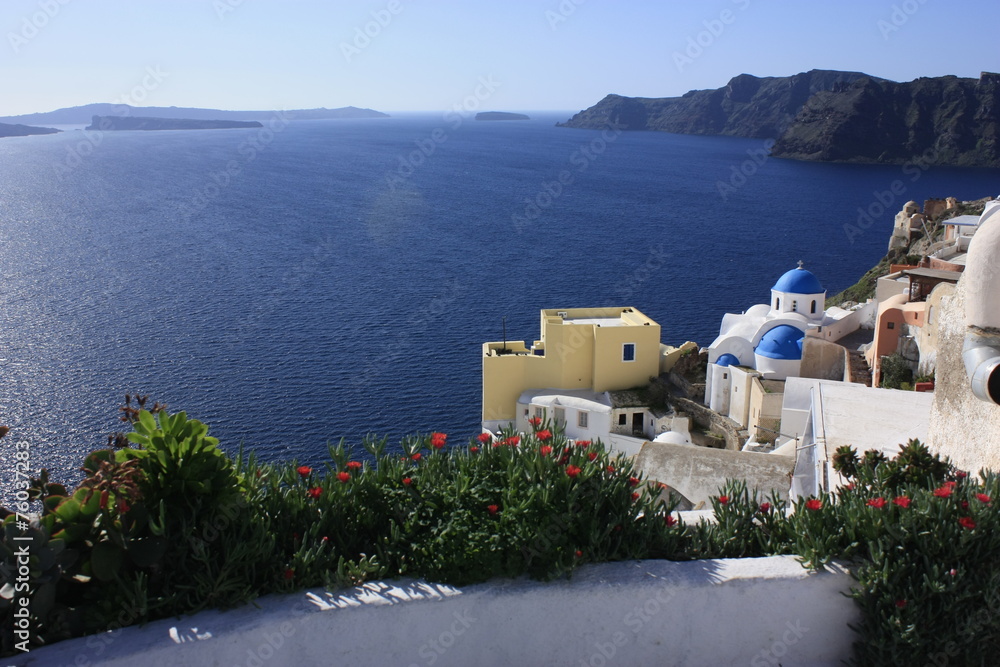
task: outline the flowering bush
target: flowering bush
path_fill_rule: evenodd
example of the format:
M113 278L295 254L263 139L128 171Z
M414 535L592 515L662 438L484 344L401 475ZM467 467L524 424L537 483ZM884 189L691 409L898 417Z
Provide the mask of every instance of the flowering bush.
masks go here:
M322 468L291 463L259 465L253 457L226 458L203 424L177 415L137 413L131 442L138 447L92 453L84 466L89 475L72 494L43 473L31 491L42 506L40 518L28 531L40 562L31 579L33 642L41 643L107 628L113 611L135 610L121 625L250 600L264 594L316 586L339 588L378 578L408 576L457 585L525 574L543 580L570 574L581 563L646 558L687 559L797 554L807 567L820 568L835 560L848 564L858 582L851 593L862 612L855 658L861 664L989 664L1000 647L1000 532L994 499L1000 497L1000 480L988 473L975 480L911 441L893 461L871 451L859 458L849 447L836 452L835 467L850 483L835 492L789 504L775 493L765 500L740 481L729 481L712 500L716 521L687 526L676 514L662 486L644 481L626 457L611 455L600 442L568 441L556 424L535 423L530 434L476 437L464 445L449 444L445 433L408 437L391 453L385 440L366 439L363 456L336 444ZM8 510L0 508L0 622L11 625L15 539L24 533ZM3 650L11 654L10 634L3 635Z

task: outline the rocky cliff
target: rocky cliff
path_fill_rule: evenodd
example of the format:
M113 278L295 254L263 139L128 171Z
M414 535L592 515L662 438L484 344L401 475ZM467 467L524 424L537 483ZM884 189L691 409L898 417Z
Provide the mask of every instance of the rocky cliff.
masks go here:
M996 77L984 74L979 80L951 76L917 79L906 84L866 78L835 92L820 91L808 101L772 149L772 155L806 160L885 163L902 163L918 161L928 164L989 167L1000 167L1000 84Z
M978 79L948 76L897 83L855 72L815 70L788 77L756 77L746 74L733 78L725 88L693 91L676 98L631 98L612 95L560 125L567 127L598 129L614 123L626 130L655 130L686 134L722 135L777 139L772 151L773 156L806 160L879 163L910 163L988 167L1000 167L1000 75L985 73Z
M864 73L821 70L813 70L788 77L757 77L744 73L734 78L722 89L691 91L680 97L666 98L633 98L609 95L597 104L577 114L560 126L577 128L600 129L615 123L628 130L654 130L685 134L741 136L745 137L776 138L781 135L812 96L821 91L841 90L860 80L869 78Z

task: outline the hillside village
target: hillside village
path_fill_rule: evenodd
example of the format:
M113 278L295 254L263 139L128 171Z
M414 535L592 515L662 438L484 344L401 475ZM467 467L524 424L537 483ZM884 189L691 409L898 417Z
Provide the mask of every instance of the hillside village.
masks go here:
M637 467L678 499L680 509L702 509L727 479L744 479L752 487L795 499L831 490L844 483L831 465L837 447L851 445L858 451L877 450L890 457L910 439L917 439L969 469L998 465L987 448L969 446L969 442L998 437L1000 422L1000 323L989 302L998 287L991 284L1000 269L1000 198L963 202L950 198L907 202L895 218L885 259L852 287L832 297L803 261L776 277L770 293L741 312L724 315L716 339L701 350L694 341L675 347L661 343L661 326L634 307L549 309L541 311L539 339L529 345L522 341L487 342L483 346L482 431L495 435L508 428L526 432L539 419L553 424L575 440L603 440L612 449L634 457Z

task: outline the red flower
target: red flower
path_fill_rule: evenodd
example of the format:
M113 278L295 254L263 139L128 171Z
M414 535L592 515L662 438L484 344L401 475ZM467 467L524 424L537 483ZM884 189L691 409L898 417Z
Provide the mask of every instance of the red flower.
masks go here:
M476 453L481 449L477 446L473 446L471 447L470 448L470 452L475 453Z
M895 602L896 607L900 609L906 608L907 604L907 600L903 599L900 599Z
M852 491L854 490L856 486L855 483L851 482L852 483L848 483L845 488Z
M580 440L576 441L576 446L582 448L586 448L590 446L592 444L590 440Z
M446 443L447 435L443 433L435 432L431 434L431 445L436 449L440 449L444 447Z
M499 510L499 506L495 504L487 505L487 509L491 515L496 515Z
M615 473L615 469L613 465L608 465L607 468L607 472L612 474Z
M536 436L540 441L544 442L549 440L552 438L552 434L550 430L547 429L536 432Z
M981 502L985 503L989 503L991 502L991 498L989 495L981 493L977 493L976 498Z
M324 543L329 541L329 540L328 536L323 536L321 541L324 542Z
M771 508L771 507L770 503L766 502L760 504L759 509L762 512L768 512Z
M405 477L401 480L404 486L410 486L412 483L412 479L409 477Z
M963 509L967 509L969 505L970 504L966 501L962 501L960 504L961 508Z
M598 456L597 452L589 452L588 455L588 460L590 461L594 461L597 457Z
M730 500L728 496L723 495L719 495L721 496L718 496L718 500L719 504L724 505L728 504L729 500Z
M898 506L902 508L907 508L910 506L911 500L908 496L900 496L893 499L893 503Z
M117 508L119 513L123 514L129 511L130 507L128 503L125 498L120 498L117 502Z
M881 497L871 499L867 501L867 505L874 508L879 509L883 508L886 503L885 499Z
M349 481L351 477L349 473L345 472L337 472L337 478L340 482L345 483Z
M565 470L567 475L572 478L575 478L581 472L581 468L573 465L568 465Z
M638 478L634 477L630 477L629 480L629 485L633 487L637 486L638 485L640 480Z
M284 579L287 580L291 580L294 576L294 570L290 568L289 568L284 571Z
M934 490L933 493L934 496L942 498L949 498L952 492L952 488L946 484Z
M307 490L307 495L314 499L318 499L322 494L322 489L319 487L314 487Z
M957 484L957 482L953 481L945 481L942 486L947 487L952 490Z
M108 505L109 491L106 489L101 492L100 498L99 505L102 510L106 509Z
M362 463L357 461L348 461L346 467L350 470L356 470L362 468Z
M492 440L492 434L484 432L478 435L476 439L481 443L484 444Z
M807 509L812 511L816 511L822 508L822 501L819 499L809 499L805 505Z
M576 558L580 558L583 556L583 552L580 550L576 550L574 555L575 555Z
M503 444L514 447L518 446L520 442L520 436L512 436L507 438L503 442Z
M670 527L674 526L677 522L675 518L671 515L667 514L664 519L667 526Z
M640 495L638 492L633 492L631 495L632 500L634 501L639 499Z
M539 451L542 456L548 456L552 451L552 447L548 445L544 445L540 447Z
M962 527L970 530L975 528L976 524L974 520L970 517L962 517L957 521Z
M542 419L538 417L533 417L528 420L528 422L533 428L537 428L542 423Z
M306 466L299 466L297 469L297 473L304 478L309 476L312 471L310 467Z
M957 569L953 568L947 573L951 576L954 577L958 575L958 573Z
M964 471L960 470L957 470L955 474L958 479L965 479L968 475L968 473Z
M420 452L416 452L409 458L413 461L420 461L422 457L422 455Z

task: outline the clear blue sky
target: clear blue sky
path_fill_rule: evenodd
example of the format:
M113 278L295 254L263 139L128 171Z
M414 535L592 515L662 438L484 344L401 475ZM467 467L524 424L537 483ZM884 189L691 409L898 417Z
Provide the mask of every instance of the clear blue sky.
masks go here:
M232 109L255 109L357 106L389 111L415 110L444 111L475 92L481 77L496 83L481 108L505 110L578 110L592 105L608 93L650 97L678 95L690 89L719 87L736 74L787 75L815 68L855 70L899 81L949 74L976 78L981 70L1000 71L995 29L1000 25L1000 3L995 0L840 0L833 2L758 0L504 0L1 0L0 5L0 116L99 102L131 101L140 106L191 106ZM367 44L355 36L368 25L374 35ZM146 79L141 101L129 96ZM374 24L373 12L382 16L385 27ZM684 52L699 37L703 45ZM159 80L149 77L149 70L160 72Z

